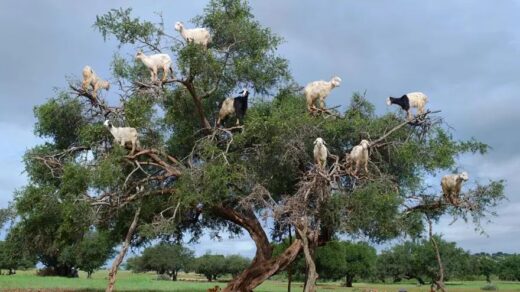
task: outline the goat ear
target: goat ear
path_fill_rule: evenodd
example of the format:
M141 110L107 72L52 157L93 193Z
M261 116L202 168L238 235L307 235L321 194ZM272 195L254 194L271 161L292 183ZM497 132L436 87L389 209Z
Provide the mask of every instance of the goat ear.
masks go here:
M315 146L317 142L317 141L316 139L313 143Z

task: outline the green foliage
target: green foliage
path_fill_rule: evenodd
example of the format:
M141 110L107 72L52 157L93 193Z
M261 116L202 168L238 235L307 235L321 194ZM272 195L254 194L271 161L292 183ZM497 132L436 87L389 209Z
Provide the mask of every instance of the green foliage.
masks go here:
M93 272L97 269L101 268L109 258L113 256L114 253L113 244L106 233L98 232L91 232L87 233L75 249L75 260L77 268L86 272L89 279Z
M134 44L137 42L143 42L155 45L159 44L158 38L161 34L161 32L153 23L146 21L141 22L139 18L132 18L131 15L132 8L125 9L122 8L118 9L114 9L101 16L96 16L95 26L102 34L105 40L111 35L113 35L122 43Z
M226 256L225 261L226 272L230 274L234 277L238 275L241 272L247 267L249 266L251 262L249 259L239 255L228 255L230 256Z
M144 250L141 256L132 258L127 261L127 268L135 272L154 271L161 275L166 274L173 280L177 280L177 273L181 270L187 271L189 266L193 260L193 251L190 250L178 244L172 244L162 243L155 246L147 248Z
M79 132L79 140L81 145L92 147L98 145L102 141L110 139L110 134L107 130L105 126L100 122L99 123L91 124L84 125Z
M499 266L499 270L498 274L500 279L505 280L509 280L520 281L520 255L516 254L515 255L511 255L506 257L502 260L500 261Z
M34 112L37 122L35 126L35 132L38 136L51 138L55 144L57 149L65 149L80 141L78 138L80 128L86 123L85 118L82 114L83 107L79 100L72 98L65 93L59 93L58 97L54 99L51 99L43 105L34 108Z
M439 268L435 255L435 251L431 241L425 239L415 242L407 241L382 252L378 258L377 269L378 278L383 279L390 276L395 281L402 279L417 279L420 284L425 284L424 279L433 280L437 280ZM438 244L445 272L445 276L448 280L453 277L462 277L472 273L469 255L466 251L456 246L455 242L447 242L435 235L435 239Z
M14 243L14 241L9 238L5 241L0 241L0 270L4 269L9 271L9 273L13 273L16 269L25 269L34 268L36 262L35 258L31 257L19 246Z
M497 259L493 258L492 256L488 254L483 253L481 254L472 255L471 260L471 266L473 266L474 270L473 272L478 275L484 275L487 282L491 282L491 276L498 273L498 264Z
M498 291L498 289L496 285L488 283L489 284L487 284L481 288L481 290L488 291Z
M325 279L338 280L344 278L347 287L352 287L352 283L355 277L367 277L371 274L376 262L376 250L372 247L365 243L355 243L349 242L331 241L324 246L317 249L316 256L316 260L317 270L321 278Z
M206 254L202 256L195 259L192 265L191 269L197 273L205 276L209 282L216 280L220 276L226 273L226 263L224 255L218 255Z

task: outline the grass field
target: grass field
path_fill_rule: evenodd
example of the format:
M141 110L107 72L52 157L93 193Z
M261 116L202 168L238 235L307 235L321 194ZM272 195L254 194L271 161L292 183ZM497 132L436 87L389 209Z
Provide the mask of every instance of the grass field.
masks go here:
M86 275L81 273L80 278L44 277L37 277L34 271L19 271L16 275L8 276L0 276L0 291L46 291L86 291L105 291L107 271L99 271L93 275L93 279L86 279ZM125 271L120 271L116 285L116 291L141 291L145 292L160 291L204 291L208 288L218 285L223 288L227 283L223 282L208 283L202 278L195 275L180 275L180 281L162 281L156 280L156 275L152 273L140 274L135 274ZM338 291L363 292L365 287L376 288L380 292L395 292L404 287L409 292L429 292L429 286L418 287L411 283L391 284L384 285L380 284L355 283L353 288L340 287L339 283L319 283L318 291ZM447 285L449 291L465 292L478 291L486 284L482 281L474 281L470 282L454 282ZM276 292L287 291L287 283L282 281L268 281L254 291L271 291ZM503 292L520 291L520 283L498 281L494 284ZM292 291L301 291L302 283L294 283Z

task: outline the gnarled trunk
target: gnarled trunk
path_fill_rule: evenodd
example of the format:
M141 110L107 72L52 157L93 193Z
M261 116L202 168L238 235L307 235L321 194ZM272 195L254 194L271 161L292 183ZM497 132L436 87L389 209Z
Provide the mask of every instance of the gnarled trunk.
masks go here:
M247 230L252 239L255 243L257 250L250 266L232 280L223 291L226 292L247 292L251 291L271 276L283 269L293 262L300 251L302 246L301 240L297 239L280 255L276 258L272 258L272 248L266 235L258 219L253 211L246 211L242 213L231 208L223 207L218 207L213 210L220 217L228 220L242 227Z
M295 228L299 235L302 241L302 245L306 263L307 268L306 279L304 287L304 292L316 292L316 281L318 278L318 274L316 268L314 257L314 249L316 245L314 244L315 240L311 237L310 239L307 225L307 221L301 226Z
M302 247L302 243L300 239L296 239L282 254L277 257L267 261L257 262L249 267L231 281L223 291L226 292L236 291L245 292L251 291L280 270L286 268L289 264L293 262L300 251Z

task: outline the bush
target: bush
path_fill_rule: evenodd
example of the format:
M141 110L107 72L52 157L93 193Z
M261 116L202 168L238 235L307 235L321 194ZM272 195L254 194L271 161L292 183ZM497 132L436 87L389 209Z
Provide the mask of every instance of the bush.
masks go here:
M490 291L498 291L498 287L496 285L492 284L489 284L485 285L485 286L481 288L481 290Z

